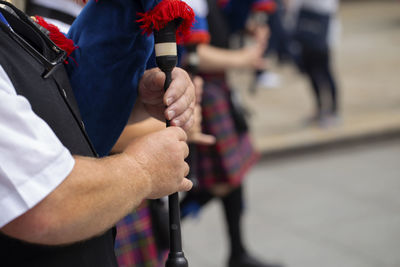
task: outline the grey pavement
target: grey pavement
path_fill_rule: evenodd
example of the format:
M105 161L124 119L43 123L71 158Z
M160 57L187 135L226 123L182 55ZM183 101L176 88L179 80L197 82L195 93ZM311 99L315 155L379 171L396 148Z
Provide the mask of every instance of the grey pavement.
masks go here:
M400 138L390 141L365 144L301 155L299 154L274 160L262 161L249 173L246 185L246 194L247 204L244 225L247 243L253 253L261 258L283 263L288 267L400 267L400 261ZM187 220L183 224L184 249L191 267L224 267L228 251L221 205L218 201L213 201L200 214L200 218Z

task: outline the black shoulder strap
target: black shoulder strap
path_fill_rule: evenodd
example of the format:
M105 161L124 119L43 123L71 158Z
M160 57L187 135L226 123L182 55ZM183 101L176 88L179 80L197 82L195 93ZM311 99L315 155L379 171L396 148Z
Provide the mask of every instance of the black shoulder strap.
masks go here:
M24 49L43 65L45 70L42 77L46 78L50 76L57 66L63 63L66 57L66 52L57 47L50 39L40 28L40 26L35 23L24 13L9 3L0 0L0 5L1 11L12 27L8 27L2 23L0 23L0 27L6 32Z

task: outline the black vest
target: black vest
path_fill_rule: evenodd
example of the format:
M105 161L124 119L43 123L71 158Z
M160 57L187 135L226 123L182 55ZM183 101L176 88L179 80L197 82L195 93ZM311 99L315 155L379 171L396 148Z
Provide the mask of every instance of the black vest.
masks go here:
M92 156L96 155L86 134L64 67L60 65L47 79L42 77L45 70L42 64L11 38L12 34L4 24L0 23L0 64L10 78L18 94L27 98L32 106L33 111L49 125L63 144L75 155ZM0 266L43 267L103 267L117 266L114 250L114 230L110 230L105 233L92 239L65 246L46 246L31 244L0 234ZM56 54L46 38L35 26L26 19L17 19L12 15L0 9L16 32L49 58L54 58Z

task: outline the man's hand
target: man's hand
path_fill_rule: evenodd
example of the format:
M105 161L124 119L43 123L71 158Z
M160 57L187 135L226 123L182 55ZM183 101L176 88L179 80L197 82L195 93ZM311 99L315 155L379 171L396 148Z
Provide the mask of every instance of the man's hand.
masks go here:
M155 199L169 195L178 191L189 191L192 186L192 182L184 177L189 173L189 165L183 160L188 156L189 152L188 145L186 144L187 136L185 132L178 127L169 127L158 132L152 133L137 139L128 146L123 153L131 160L134 166L138 163L138 170L148 177L149 191L146 198Z
M160 120L164 120L167 119L171 121L171 125L180 127L187 131L192 127L194 120L193 115L195 103L195 93L194 86L188 74L183 70L179 68L175 68L172 72L172 81L170 86L165 93L163 89L165 80L165 75L158 67L145 72L139 84L139 101L141 101L148 113L152 116Z

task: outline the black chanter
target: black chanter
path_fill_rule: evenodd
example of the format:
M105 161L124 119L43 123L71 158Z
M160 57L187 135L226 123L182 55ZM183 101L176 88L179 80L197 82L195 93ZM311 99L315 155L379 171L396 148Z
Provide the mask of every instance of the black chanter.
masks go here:
M157 66L165 73L166 77L164 85L164 90L168 89L172 80L171 73L177 62L176 30L182 19L176 19L171 21L163 28L157 31L154 31L156 59ZM170 250L166 264L166 267L188 267L188 262L184 255L182 247L180 219L179 196L177 192L169 196L169 214ZM171 124L167 121L167 127Z

